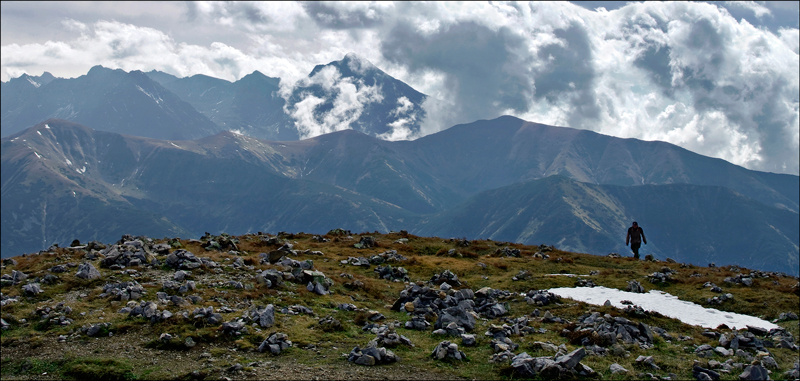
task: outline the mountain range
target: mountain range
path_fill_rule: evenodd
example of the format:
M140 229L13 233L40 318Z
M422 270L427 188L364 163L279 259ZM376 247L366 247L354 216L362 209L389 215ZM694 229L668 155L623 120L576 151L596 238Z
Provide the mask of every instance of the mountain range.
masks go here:
M543 125L507 116L460 125L411 141L384 141L357 131L345 130L297 141L268 141L226 131L194 140L160 140L95 130L70 121L51 119L2 139L2 253L4 257L42 249L53 243L68 243L73 239L111 241L126 233L153 236L200 236L205 231L236 233L283 230L322 233L336 227L358 231L408 230L412 234L555 245L560 249L604 255L610 252L629 253L624 244L626 228L635 219L644 227L648 242L641 251L662 259L669 257L680 262L730 264L797 274L800 233L798 176L751 171L722 160L705 157L667 143L615 138L588 131Z
M426 96L387 74L364 59L349 53L342 60L316 66L309 74L307 81L300 81L288 91L287 100L281 95L280 78L270 77L256 71L233 82L200 74L183 78L155 70L146 73L136 70L128 72L95 66L85 75L75 78L56 78L46 72L40 77L24 75L2 83L2 106L0 110L0 136L5 137L51 118L69 120L98 130L159 139L190 140L213 135L222 131L235 131L250 136L267 140L290 141L313 135L308 124L323 125L330 130L350 128L371 136L391 138L395 128L415 135L425 114L421 106ZM346 97L342 92L352 88L360 102L340 110L344 118L335 123L326 121L332 110Z

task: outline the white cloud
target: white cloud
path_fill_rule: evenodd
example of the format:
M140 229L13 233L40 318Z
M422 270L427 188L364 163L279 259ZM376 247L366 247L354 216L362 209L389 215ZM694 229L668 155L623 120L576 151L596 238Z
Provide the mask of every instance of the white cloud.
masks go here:
M297 82L295 87L282 89L287 102L283 110L293 118L301 139L303 139L341 130L351 129L351 124L360 118L366 104L382 102L383 96L379 86L367 86L361 81L355 81L351 78L343 78L337 68L333 66L327 66L311 77ZM323 94L314 94L314 89L321 89ZM323 105L331 106L322 110ZM301 100L293 99L295 96Z
M180 76L204 74L233 81L255 70L281 78L282 94L288 98L314 66L340 59L350 51L429 96L425 101L420 136L461 123L509 114L540 123L590 129L615 136L665 140L703 154L718 157L754 169L797 174L800 170L798 112L800 35L796 25L785 25L776 33L735 18L723 7L708 3L664 2L631 3L611 11L596 12L568 3L316 3L278 3L190 2L183 15L171 13L175 25L113 21L60 17L50 24L60 25L64 36L31 43L3 44L0 75L4 81L24 73L38 75L43 71L84 73L95 64L127 70L160 70ZM326 87L326 94L307 94L287 109L307 137L344 128L369 104L379 98L382 89L371 89L329 73L321 73L306 82ZM414 117L399 111L384 139L414 138L406 128ZM777 20L783 15L756 2L731 2L725 7L750 10L758 18ZM189 43L185 30L195 31L199 42ZM323 115L314 114L322 103L333 107ZM426 45L401 43L411 38ZM158 9L175 13L176 5ZM352 71L366 69L353 63ZM133 15L145 14L126 8Z

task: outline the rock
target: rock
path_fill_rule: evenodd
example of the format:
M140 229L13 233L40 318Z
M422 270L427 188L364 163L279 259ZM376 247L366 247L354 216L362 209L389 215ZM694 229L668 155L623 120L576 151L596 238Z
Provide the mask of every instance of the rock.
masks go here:
M751 326L752 325L747 325L746 327L748 331L758 336L766 336L768 332L768 330L761 327Z
M761 358L761 364L766 368L777 370L779 367L776 361L773 357L769 356L768 356Z
M581 361L586 355L586 350L582 347L573 351L566 355L557 358L555 364L564 368L571 369Z
M86 280L90 280L97 279L102 277L101 273L90 263L84 262L78 266L78 270L75 276Z
M43 292L43 291L38 283L31 283L22 286L22 289L25 294L30 296L34 296L39 294Z
M659 370L660 368L655 364L653 356L645 356L641 355L634 361L638 364L637 365L650 367L654 370Z
M628 370L616 363L614 363L610 365L609 370L612 374L627 373L628 373Z
M637 293L644 293L645 291L643 287L639 282L635 280L630 280L632 281L628 281L628 286L627 286L625 291Z
M339 320L329 315L319 319L318 324L323 331L328 332L339 331L344 330L344 328Z
M784 378L789 379L799 379L800 377L800 362L795 362L794 367L786 372L784 374Z
M364 248L370 248L375 246L375 241L373 237L367 236L362 236L359 242L354 245L355 248L363 249Z
M454 306L456 307L451 307L444 310L442 315L435 325L436 328L441 328L447 326L450 322L454 322L467 331L470 332L474 329L476 322L475 317L460 306Z
M274 306L270 304L263 308L259 307L251 308L248 312L250 322L256 323L263 328L268 328L273 326L275 322L274 313Z
M467 358L463 351L458 350L457 344L446 341L442 341L436 346L431 354L431 357L436 360L454 359L455 360L462 361L467 360Z
M745 368L744 372L739 375L739 380L767 380L769 377L768 371L761 365L755 364L757 365L750 365Z
M292 342L288 340L288 336L286 334L278 332L274 332L258 346L258 351L262 353L268 350L273 354L277 355L287 348L292 346Z
M694 364L692 372L695 379L700 380L713 380L715 381L720 379L720 375L715 371L703 368Z
M476 344L476 340L473 334L461 334L462 341L462 345L465 346L473 346Z
M370 366L372 366L376 364L376 359L373 357L368 355L364 355L362 354L361 356L357 356L353 362L359 365Z

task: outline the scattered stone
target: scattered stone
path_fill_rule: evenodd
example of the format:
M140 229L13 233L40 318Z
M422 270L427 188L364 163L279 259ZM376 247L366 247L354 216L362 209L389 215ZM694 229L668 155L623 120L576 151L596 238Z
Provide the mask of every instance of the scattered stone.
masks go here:
M103 286L103 292L98 297L112 297L113 300L119 300L126 302L130 300L137 300L147 293L143 286L134 280L135 281L129 281L117 283L108 283Z
M379 266L373 271L379 274L377 275L382 279L399 282L406 281L410 281L407 270L402 267L392 267L391 265Z
M344 330L344 328L339 320L329 315L319 319L318 324L323 331L328 332L340 331Z
M283 274L275 269L268 269L255 276L258 283L263 285L269 288L275 288L281 285L283 278Z
M525 301L529 304L533 304L537 306L545 306L554 303L560 302L560 297L546 290L532 290L527 293L525 297Z
M39 283L31 283L22 286L22 289L25 294L29 296L34 296L44 292L40 287Z
M221 323L222 319L222 315L214 312L213 305L205 308L200 307L196 308L191 314L192 318L196 320L200 320L205 321L206 324L211 325L216 325ZM185 317L186 317L190 314L186 314Z
M766 368L758 364L753 365L748 365L744 370L744 372L739 375L739 380L765 380L769 379L769 373Z
M612 374L617 374L624 373L624 374L628 373L628 370L616 363L614 363L610 365L609 370Z
M431 354L431 357L436 360L455 359L453 360L463 361L467 360L467 358L463 351L460 351L457 344L446 341L442 341L436 346Z
M646 356L640 355L635 361L638 366L647 367L648 367L654 370L660 370L660 366L659 368L655 363L653 356Z
M305 306L299 305L290 305L292 306L285 307L281 309L281 313L286 314L297 315L302 314L311 315L315 315L315 314L312 309Z
M632 281L628 281L628 285L625 290L625 291L637 293L645 293L644 287L637 281L635 280L630 280Z
M515 248L504 247L501 249L497 249L495 253L495 256L504 257L517 257L517 258L521 256L521 252L520 250Z
M336 306L337 309L345 311L353 311L357 310L357 307L353 304L347 303L343 303Z
M81 332L85 333L86 335L91 337L98 336L103 329L107 329L112 325L109 321L104 323L90 324L85 325L81 328Z
M465 333L461 335L462 343L463 346L475 346L476 344L476 340L474 335Z
M410 347L414 347L414 344L406 337L397 333L393 325L381 325L370 330L376 334L376 337L367 346L395 348L400 345L404 345Z
M249 333L246 326L246 322L240 318L232 321L223 323L220 329L226 334L233 336L238 336Z
M720 379L720 374L712 370L701 367L697 365L694 365L692 370L693 376L697 380L713 380L715 381Z
M370 236L362 236L359 242L355 244L354 245L355 248L361 249L366 248L370 248L374 247L376 243L375 242L374 238Z
M729 293L707 299L708 304L718 305L728 300L732 300L734 298L733 294Z
M183 249L179 249L169 254L166 259L166 264L170 267L178 269L189 269L189 270L198 268L203 265L203 261L192 253Z
M444 270L443 272L438 274L434 274L430 280L431 283L435 285L441 285L441 283L446 282L450 285L454 287L460 287L461 283L458 279L457 275L453 273L449 270Z
M776 318L775 322L786 321L794 320L798 320L798 315L795 313L790 311L790 312L781 313L777 319Z
M278 355L284 350L292 346L292 342L288 340L288 336L286 334L278 332L274 332L258 346L258 351L262 353L266 351L270 351L274 355Z
M274 306L271 304L269 304L265 307L253 307L246 313L245 317L249 322L258 324L262 328L267 328L272 327L275 323L274 310Z
M375 347L372 342L368 346L362 349L355 346L348 356L348 361L353 362L356 364L366 366L371 366L396 362L400 360L392 351L383 347Z

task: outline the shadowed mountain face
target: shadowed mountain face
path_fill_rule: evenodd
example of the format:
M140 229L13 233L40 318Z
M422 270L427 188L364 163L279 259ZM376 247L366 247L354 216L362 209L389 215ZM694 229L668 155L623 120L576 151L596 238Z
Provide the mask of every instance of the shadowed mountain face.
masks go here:
M19 104L3 104L2 117L2 135L6 136L50 118L67 119L100 130L164 139L194 139L220 132L219 127L182 100L140 71L127 72L95 66L86 75L73 79L54 79L30 92L21 94ZM4 87L3 98L19 96L12 89Z
M750 171L727 162L698 155L666 143L614 138L590 132L531 123L508 117L462 125L413 141L388 142L349 130L291 142L266 141L228 132L192 141L164 141L97 131L63 120L50 120L2 140L2 249L5 256L44 249L49 243L94 239L113 241L124 233L156 236L201 235L204 231L237 234L260 231L299 231L322 233L336 227L359 231L410 230L421 234L553 244L560 248L597 254L626 253L624 234L632 219L644 226L649 242L642 253L700 264L715 262L797 273L798 243L798 177Z
M639 220L649 241L641 250L641 255L652 254L659 258L670 257L680 262L695 263L714 262L719 265L748 263L752 267L796 274L798 265L798 242L800 238L800 223L796 212L769 207L722 187L684 184L635 186L629 187L583 183L559 175L482 192L456 207L423 220L412 232L419 235L480 237L503 241L551 244L569 251L596 253L618 252L628 255L630 251L623 242L631 221Z
M190 104L224 130L236 131L252 137L271 140L298 140L298 135L291 120L283 111L285 101L278 93L280 79L268 77L256 71L233 83L204 75L197 75L164 83L166 88Z

